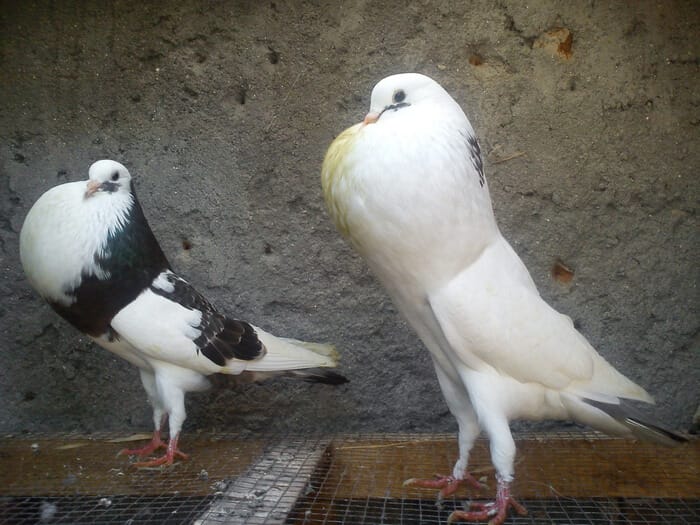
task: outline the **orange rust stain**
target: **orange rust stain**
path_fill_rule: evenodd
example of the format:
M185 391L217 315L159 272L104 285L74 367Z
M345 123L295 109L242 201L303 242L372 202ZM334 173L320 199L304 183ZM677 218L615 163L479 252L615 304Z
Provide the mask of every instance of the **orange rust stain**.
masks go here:
M479 66L483 64L483 58L478 54L474 53L470 55L468 60L471 65L474 66Z
M569 284L573 279L574 275L574 271L563 263L561 260L557 260L552 267L551 272L553 278L557 281L563 284Z

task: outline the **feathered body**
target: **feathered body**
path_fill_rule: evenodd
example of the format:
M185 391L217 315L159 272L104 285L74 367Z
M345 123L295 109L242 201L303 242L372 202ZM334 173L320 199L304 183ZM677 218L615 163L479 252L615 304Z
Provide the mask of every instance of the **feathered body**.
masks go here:
M254 380L291 372L304 378L334 384L345 382L345 378L335 372L316 369L336 366L337 355L332 347L276 337L246 322L228 317L220 313L186 281L174 273L149 226L131 185L130 173L120 164L106 160L92 164L89 180L64 184L50 189L34 205L27 216L20 235L20 254L23 267L30 283L60 315L99 344L139 367L143 384L154 410L157 433L168 417L171 440L178 435L185 417L184 393L209 388L208 376L214 374L245 374Z
M322 169L322 185L328 209L338 229L360 253L430 351L445 399L459 424L460 457L452 476L463 479L470 449L482 427L490 437L492 458L500 479L508 482L512 479L515 448L507 423L512 419L574 419L615 434L650 437L669 444L678 437L653 425L644 426L622 414L608 415L620 407L621 398L653 402L644 390L615 370L574 327L570 318L555 311L541 298L524 264L501 234L494 218L479 147L472 126L458 104L436 83L423 75L406 74L389 77L378 83L373 90L370 112L364 122L349 128L335 139L327 152Z

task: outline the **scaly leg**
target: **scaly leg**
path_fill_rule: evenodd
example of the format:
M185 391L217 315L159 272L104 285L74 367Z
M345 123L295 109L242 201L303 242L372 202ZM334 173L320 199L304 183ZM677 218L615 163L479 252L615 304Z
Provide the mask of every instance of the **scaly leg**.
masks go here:
M510 495L510 483L498 477L497 495L495 502L482 503L480 502L474 502L469 505L469 510L463 511L455 511L450 514L447 523L450 524L459 521L484 521L489 520L488 525L502 525L506 519L509 508L513 508L517 514L523 516L527 514L527 510Z
M168 416L165 413L161 418L159 427L154 430L153 437L150 443L149 443L143 447L134 449L124 449L119 452L118 455L136 455L140 457L148 455L161 448L167 445L161 440L162 431L167 421Z
M184 460L188 459L190 457L179 450L177 444L178 444L179 434L169 440L165 455L148 461L134 463L133 466L139 468L150 467L154 467L163 465L167 466L172 465L176 456Z
M459 458L454 466L452 476L436 475L434 479L419 479L413 478L405 481L403 486L410 486L439 489L438 504L444 498L451 496L462 486L468 486L478 490L486 487L467 472L467 468L470 451L480 431L479 425L475 412L472 408L468 394L459 377L452 373L447 372L434 360L435 371L445 399L451 412L457 420L459 428L458 444L459 448Z
M432 479L422 479L412 478L404 481L403 486L408 486L435 489L440 489L438 496L439 501L454 494L462 485L471 487L479 491L486 487L470 474L465 472L463 479L458 479L453 476L437 475Z
M129 455L144 456L148 455L161 448L166 446L161 437L161 430L155 430L153 434L152 440L146 445L144 447L132 449L122 449L117 455Z
M187 459L189 457L178 449L178 442L182 425L186 417L184 399L184 392L179 385L170 382L167 374L160 375L156 372L155 381L158 391L159 399L164 400L163 407L164 412L168 414L169 432L170 438L166 449L166 453L161 457L142 462L135 463L134 466L138 468L153 467L164 465L172 465L176 457Z
M494 387L493 378L468 369L461 369L460 373L469 391L470 399L475 400L474 405L480 425L488 435L490 443L491 460L496 470L497 489L495 502L481 503L477 502L470 504L468 510L452 512L448 520L448 524L458 520L469 521L481 521L488 520L489 525L502 525L506 519L509 509L513 508L517 514L523 515L527 514L527 510L510 495L510 487L514 474L514 463L516 448L509 426L507 417L502 408L497 402L499 396L493 396L492 392Z

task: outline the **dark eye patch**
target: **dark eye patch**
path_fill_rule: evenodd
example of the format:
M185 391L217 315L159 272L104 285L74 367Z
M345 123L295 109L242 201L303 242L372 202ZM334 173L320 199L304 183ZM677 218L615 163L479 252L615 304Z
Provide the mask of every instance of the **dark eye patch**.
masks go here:
M392 100L393 103L400 103L404 101L406 97L406 94L404 90L400 89L398 89L393 93Z
M119 173L120 172L116 171L112 173L111 177L110 177L112 181L117 181L119 178Z

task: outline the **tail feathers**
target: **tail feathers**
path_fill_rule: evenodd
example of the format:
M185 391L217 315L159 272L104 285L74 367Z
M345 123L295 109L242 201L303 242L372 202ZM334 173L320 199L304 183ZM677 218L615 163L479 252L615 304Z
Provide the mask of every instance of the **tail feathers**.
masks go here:
M283 341L296 346L300 346L317 354L328 357L334 361L338 361L340 356L334 345L301 341L296 339L288 338L278 338Z
M260 359L247 362L244 369L250 372L256 372L271 373L285 371L296 371L326 367L332 368L337 366L339 355L332 345L304 342L293 339L279 338L256 327L255 329L261 342L263 343L267 350L266 354Z
M617 404L621 398L654 404L654 399L646 390L615 369L612 365L593 349L583 336L578 334L585 345L589 347L594 369L591 378L579 383L575 383L566 389L576 394L583 398L605 403Z
M303 380L308 382L323 383L323 384L336 385L344 384L350 381L346 377L334 371L323 368L313 368L311 369L286 371L283 375Z
M332 385L341 385L350 381L342 375L332 370L325 368L308 368L310 369L294 370L270 371L263 372L245 371L236 375L222 374L224 373L214 374L208 377L212 387L218 389L229 388L233 385L261 382L276 377L288 377L305 381L310 382Z
M627 429L627 431L637 438L667 446L676 446L689 440L678 433L668 429L658 422L652 421L646 416L642 415L634 408L623 402L616 404L603 403L588 399L583 399L585 403L605 413Z

